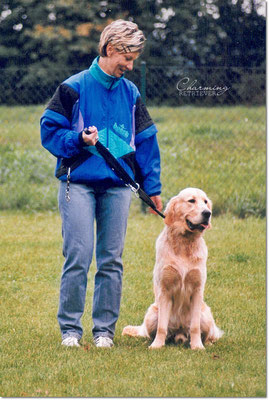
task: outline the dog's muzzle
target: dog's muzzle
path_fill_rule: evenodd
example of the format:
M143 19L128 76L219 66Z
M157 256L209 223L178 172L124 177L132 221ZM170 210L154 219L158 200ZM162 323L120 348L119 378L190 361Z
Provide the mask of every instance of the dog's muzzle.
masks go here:
M202 232L203 230L207 229L209 225L209 221L211 216L211 212L207 210L204 210L202 213L203 220L198 224L194 224L189 220L188 219L186 220L188 227L191 231L197 230Z

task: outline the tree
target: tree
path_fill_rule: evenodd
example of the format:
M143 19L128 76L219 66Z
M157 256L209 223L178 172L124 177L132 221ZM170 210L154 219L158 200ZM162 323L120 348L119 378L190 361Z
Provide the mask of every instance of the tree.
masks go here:
M265 44L266 22L265 17L258 12L261 6L260 2L249 0L247 8L245 0L190 0L187 4L184 0L178 1L167 1L162 1L164 18L160 19L161 23L157 29L157 35L160 57L164 60L168 60L180 66L247 66L251 67L262 65L265 59ZM169 9L173 11L167 19L167 13Z
M51 65L71 65L75 66L86 62L85 57L91 57L93 53L96 54L96 39L103 26L98 24L98 10L95 2L72 0L65 1L59 0L52 2L48 0L18 0L16 1L6 1L2 8L0 24L1 49L0 54L0 60L1 66L17 65L21 65L25 66L37 63L48 67Z
M142 57L151 66L162 66L173 65L179 68L209 66L239 66L248 67L265 66L265 35L266 25L265 18L261 12L263 0L118 0L114 1L102 0L2 0L0 7L0 66L6 70L0 78L2 83L7 86L9 80L15 89L22 90L25 86L35 88L38 84L47 97L55 86L55 81L60 81L75 71L86 69L97 54L97 48L100 34L105 26L114 19L122 18L136 22L147 38L147 44ZM170 72L163 68L162 74L167 77ZM27 102L28 94L20 101ZM10 96L14 96L14 90L10 89Z
M75 0L42 0L4 0L0 6L0 66L5 67L12 65L31 65L37 63L48 67L52 65L64 65L79 68L88 66L93 57L97 55L97 45L100 34L106 24L118 17L136 21L147 37L147 45L143 57L151 64L164 64L168 62L177 65L243 65L253 66L261 65L265 58L265 17L259 14L260 2L249 0L247 8L245 0L136 0L101 1Z

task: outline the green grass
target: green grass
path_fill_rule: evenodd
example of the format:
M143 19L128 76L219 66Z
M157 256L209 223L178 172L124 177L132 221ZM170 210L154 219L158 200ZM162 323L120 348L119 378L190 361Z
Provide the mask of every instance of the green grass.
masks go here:
M208 275L205 297L219 326L226 333L220 341L203 352L194 352L184 347L169 345L158 351L149 351L149 340L121 337L124 325L141 323L147 308L153 300L152 281L155 241L163 226L162 218L140 213L140 201L133 197L124 255L124 278L121 312L117 327L114 348L109 350L94 348L91 335L91 308L95 263L91 266L85 314L82 319L85 330L81 349L62 349L57 317L60 275L63 262L60 218L57 211L57 182L54 176L55 158L40 146L39 119L44 107L8 107L0 106L0 222L1 240L0 245L1 309L0 318L1 342L0 365L0 396L7 397L266 397L266 279L265 246L265 159L265 107L179 108L151 108L150 112L159 129L158 135L162 160L163 203L185 186L196 186L205 190L214 203L213 229L205 234L209 250Z
M163 188L162 195L165 203L179 190L188 186L200 187L206 191L213 201L215 215L229 212L241 218L251 215L264 217L266 212L266 192L265 188L266 158L265 107L239 107L203 108L182 107L178 108L165 107L151 108L150 112L159 130L158 137L162 161L162 180ZM40 144L39 119L43 110L42 106L20 107L11 107L0 106L1 135L0 140L0 209L16 209L37 211L57 209L57 187L54 176L55 160Z
M266 150L265 111L263 107L239 107L201 108L184 107L176 109L165 107L151 110L152 117L156 121L159 131L159 141L162 159L162 179L164 187L164 197L169 199L177 187L182 188L190 186L203 188L213 200L215 215L230 212L237 216L242 217L249 215L265 216L265 202Z
M147 308L153 300L152 279L155 240L162 228L163 222L161 218L139 213L139 203L134 199L129 220L124 257L125 268L121 312L116 331L114 349L97 349L93 346L91 334L91 306L95 265L91 266L85 314L83 318L84 332L82 349L61 348L60 335L56 319L61 265L62 267L60 217L53 213L39 213L3 212L0 219L1 241L0 248L1 270L1 329L1 354L0 359L1 381L0 395L6 397L266 397L266 343L265 220L252 217L241 219L228 215L213 218L213 229L205 234L209 250L208 275L205 298L212 310L218 326L226 332L220 341L203 352L195 352L181 346L169 345L159 351L148 350L149 341L143 338L137 339L121 336L121 331L126 324L141 323Z

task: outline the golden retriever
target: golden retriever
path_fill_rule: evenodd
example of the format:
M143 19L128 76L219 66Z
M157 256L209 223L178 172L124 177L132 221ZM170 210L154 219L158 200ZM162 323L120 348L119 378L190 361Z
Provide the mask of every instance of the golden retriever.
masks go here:
M156 241L156 261L153 274L155 301L149 308L146 313L143 324L139 326L126 326L123 330L122 335L150 337L154 339L150 347L154 349L162 347L167 339L174 339L176 343L190 341L190 349L204 349L204 344L215 342L224 334L216 325L210 309L204 301L203 297L207 274L206 268L207 254L207 248L203 236L204 230L211 228L212 203L202 190L194 188L186 188L170 200L165 210L165 221L166 225Z

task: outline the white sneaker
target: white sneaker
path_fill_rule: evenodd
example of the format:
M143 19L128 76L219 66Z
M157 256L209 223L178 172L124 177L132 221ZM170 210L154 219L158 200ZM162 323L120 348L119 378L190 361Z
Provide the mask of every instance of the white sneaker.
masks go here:
M109 337L100 336L95 338L94 337L94 342L96 346L96 347L100 347L107 348L113 347L114 343L113 342Z
M67 337L63 340L61 344L65 346L72 347L80 347L80 345L77 338L73 336L69 336Z

